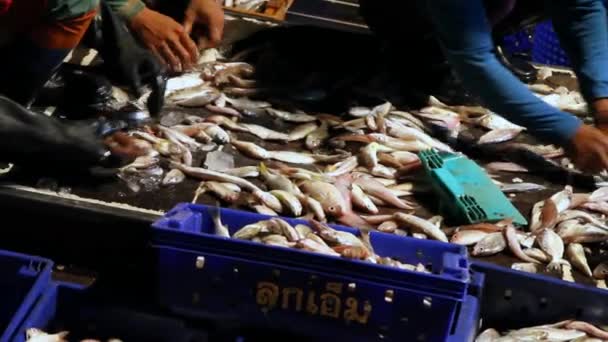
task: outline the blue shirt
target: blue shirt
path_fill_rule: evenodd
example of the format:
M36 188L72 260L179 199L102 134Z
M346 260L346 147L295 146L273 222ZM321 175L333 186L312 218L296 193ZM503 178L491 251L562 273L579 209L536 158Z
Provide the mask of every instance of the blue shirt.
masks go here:
M578 118L549 105L537 97L507 69L496 59L490 27L482 0L425 0L431 15L436 32L445 51L447 59L461 79L466 89L479 96L488 108L515 123L526 127L532 135L557 144L566 145L582 123ZM608 97L608 27L606 9L601 0L551 0L546 2L561 44L567 53L578 78L583 96L589 102L596 98Z

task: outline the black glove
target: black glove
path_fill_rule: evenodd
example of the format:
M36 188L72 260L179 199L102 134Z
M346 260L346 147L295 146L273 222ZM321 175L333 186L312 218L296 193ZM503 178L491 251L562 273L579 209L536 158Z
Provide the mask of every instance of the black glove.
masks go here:
M53 168L84 168L98 164L107 158L110 154L102 142L100 134L101 130L99 125L95 125L58 120L45 115L32 112L4 96L0 96L0 134L3 142L0 146L0 160L13 163L19 165L36 166L42 169Z
M151 115L155 116L159 114L164 104L164 96L166 80L162 75L162 68L153 55L137 44L135 40L122 21L114 14L105 1L101 1L102 28L103 40L103 44L100 52L104 60L104 65L107 67L110 74L120 77L120 81L124 82L131 87L134 93L141 95L140 89L147 84L152 91L147 103L148 109Z

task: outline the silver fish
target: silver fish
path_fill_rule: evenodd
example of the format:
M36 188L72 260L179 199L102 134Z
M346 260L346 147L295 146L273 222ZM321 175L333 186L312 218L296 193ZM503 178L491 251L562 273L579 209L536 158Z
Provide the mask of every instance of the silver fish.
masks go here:
M514 139L522 130L520 129L497 129L499 130L494 130L487 133L480 137L477 144L485 144L498 143Z
M544 229L539 235L538 242L542 250L550 256L551 260L546 269L556 271L560 270L563 259L564 249L564 244L560 236L551 229Z
M319 162L323 162L327 163L334 162L338 160L343 160L351 155L349 154L323 155L321 154L312 154L296 152L288 151L269 151L269 158L280 161L295 164L306 164L310 165Z
M439 241L448 242L447 237L443 231L433 224L425 220L413 215L398 212L394 214L395 220L401 223L405 224L422 232L426 234Z
M550 327L534 327L530 328L526 328L514 331L512 331L507 335L520 339L520 341L569 341L586 335L585 333L577 330L571 330L561 329Z
M542 210L544 203L544 201L539 201L533 205L531 217L529 225L529 229L532 233L536 231L540 228L541 224L541 216Z
M500 337L500 334L495 329L491 328L485 330L480 334L478 335L474 342L493 342Z
M385 120L388 134L396 138L408 140L414 140L422 142L424 144L437 149L441 151L452 152L454 151L447 145L431 137L425 133L417 129L412 128L387 119Z
M589 267L585 254L584 250L582 245L578 243L570 243L566 248L566 254L572 265L584 274L588 276L588 277L592 277L592 273Z
M397 170L393 168L384 166L385 165L378 164L373 167L369 170L370 174L375 175L373 176L381 177L389 179L395 179L397 175Z
M537 260L530 257L524 253L521 249L520 244L518 240L515 228L511 224L504 229L504 231L506 240L509 247L513 254L522 260L528 262L535 263L539 263Z
M577 219L577 220L589 223L597 227L608 231L608 226L601 221L590 214L586 212L578 210L568 210L560 214L558 218L558 222L569 220Z
M275 140L288 141L289 137L287 134L275 131L267 128L263 126L252 124L246 124L242 123L244 124L239 124L239 126L244 128L246 132L252 134L261 139L266 140Z
M569 329L577 330L584 333L602 340L608 340L608 331L601 329L590 324L586 322L578 321L573 321L566 324L566 328Z
M539 184L531 183L515 183L511 184L502 184L498 187L505 193L519 193L533 191L539 191L544 190L547 188L544 186Z
M226 183L217 182L213 181L207 181L200 185L205 189L213 193L223 201L231 203L236 201L239 197L240 191L235 191L229 187L225 185Z
M348 114L354 117L365 117L371 114L372 110L370 108L364 107L353 107L349 109Z
M244 179L226 174L227 173L218 172L200 168L192 167L176 162L171 162L171 167L179 169L186 174L204 180L214 180L216 181L233 183L249 191L267 206L276 211L281 211L282 207L280 201L270 194L261 190L261 189L252 183Z
M300 237L307 237L307 235L313 232L311 228L309 226L301 224L299 224L294 227L298 233Z
M377 152L387 152L394 151L390 148L386 148L386 147L375 142L372 142L360 149L360 158L363 164L364 165L369 168L372 168L378 165L378 159Z
M141 156L136 158L133 162L127 165L120 168L119 170L122 172L137 172L137 170L145 169L153 167L159 164L159 158L147 156Z
M201 144L196 141L195 140L179 131L169 128L161 126L156 127L171 141L177 141L193 151L196 151L201 148Z
M378 231L386 233L395 233L398 227L398 223L396 221L392 220L388 220L380 224L377 228Z
M507 120L503 117L491 112L487 114L474 121L476 124L490 130L498 130L507 129L520 130L520 131L525 129L524 127L516 125Z
M275 211L264 205L252 205L251 207L259 214L271 216L278 216L278 215Z
M345 159L335 164L327 166L326 171L325 169L324 175L328 177L338 177L348 173L355 169L358 165L357 156L352 156Z
M600 213L606 215L608 215L608 202L598 202L600 203L594 202L587 202L589 203L585 203L580 207L591 211L592 211Z
M419 119L410 113L402 111L394 111L389 112L387 118L391 120L410 127L415 128L422 131L426 130L425 124ZM429 114L434 114L433 112Z
M473 252L471 253L475 256L487 256L496 254L501 252L507 247L507 243L504 236L502 232L498 232L494 233L491 233L487 235L473 247Z
M244 97L240 98L234 98L226 97L226 102L230 103L233 107L240 110L249 112L257 110L271 107L270 103L262 101L255 101Z
M266 108L267 113L272 116L290 122L304 123L309 122L313 122L317 120L316 117L303 113L292 113L285 111L275 109L271 108Z
M319 127L312 132L306 136L305 145L309 150L314 150L321 146L325 140L329 137L328 125L326 121L323 121Z
M588 201L591 202L607 202L608 200L608 187L601 187L593 192L589 197Z
M194 72L192 73L186 73L177 77L173 77L168 79L166 83L165 92L164 96L168 96L172 93L181 90L188 89L194 87L201 86L204 84L204 80L201 78L199 73Z
M253 238L261 233L266 233L270 232L269 226L276 224L268 219L264 221L260 221L247 225L243 227L233 234L232 238L248 240Z
M241 178L255 178L259 176L259 171L258 167L254 166L245 166L243 167L235 168L224 170L222 170L222 172L232 176L235 176Z
M543 263L548 263L551 261L551 257L546 254L543 250L536 248L527 248L523 250L524 254L525 254Z
M418 162L419 160L418 155L414 153L407 151L394 151L396 152L391 152L390 155L394 158L400 163L405 165L409 164L413 162Z
M221 212L219 207L217 206L213 206L215 207L209 207L208 209L209 213L212 218L213 222L214 222L215 234L216 235L224 237L230 237L230 234L228 228L222 223L221 218Z
M537 83L535 84L529 84L528 87L533 92L546 95L554 92L554 88L546 84L542 83Z
M172 93L167 97L167 101L183 107L202 107L206 105L211 103L221 95L218 90L214 88L211 88L205 85L201 85L193 87L179 90Z
M464 230L462 231L458 231L451 237L450 242L456 244L467 246L476 244L484 238L489 233L484 231L478 230Z
M208 104L204 106L205 109L213 113L230 116L238 117L242 117L242 114L237 110L231 107L218 106L213 104Z
M380 211L378 209L368 196L367 196L359 186L353 183L351 187L352 199L353 205L368 212L372 214L376 214Z
M203 129L204 133L211 137L213 141L214 141L220 144L226 144L230 142L230 135L223 129L218 125L212 124L207 124Z
M262 178L269 188L273 190L281 190L286 191L292 194L298 196L303 194L298 187L288 178L282 174L274 173L266 167L266 165L262 162L259 167L260 174Z
M281 190L271 190L270 193L276 197L282 204L284 208L288 208L291 213L296 217L302 215L302 206L298 198L291 193L287 191Z
M185 178L185 174L181 171L177 169L173 169L166 173L166 174L161 183L164 187L165 186L182 183Z
M393 107L391 103L390 102L386 102L384 103L379 105L373 108L372 109L370 115L377 116L384 116L390 112Z
M270 155L269 151L251 142L239 141L232 139L231 143L238 151L251 158L259 159L263 160L270 159Z
M489 171L494 172L498 171L515 172L528 172L528 169L520 165L514 163L508 162L493 162L486 164L485 168Z
M539 265L535 263L514 263L511 265L511 269L531 273L537 273L540 269Z
M306 138L309 134L313 133L318 128L317 124L313 122L308 122L310 123L305 123L297 126L291 131L289 132L288 137L288 141L295 141Z
M569 220L561 223L558 227L558 235L567 243L580 242L578 243L587 242L599 242L608 240L608 233L603 229L590 224L581 224L575 220Z
M323 245L313 240L306 238L308 239L304 239L297 241L297 247L302 249L305 250L323 254L333 256L339 257L341 255L330 248Z
M313 213L316 220L321 222L325 222L327 221L323 207L320 202L313 198L308 196L303 196L302 198L302 202L305 203L306 207L307 207L308 211Z
M329 214L335 217L340 217L348 209L348 205L341 193L333 184L319 181L304 181L300 187L302 191L319 202L322 206L326 214Z
M571 186L566 186L563 190L557 193L552 196L551 197L556 206L558 214L569 208L570 206L573 194L573 191Z
M273 246L290 247L294 247L296 243L292 242L289 242L287 238L285 236L276 234L271 234L261 238L262 243Z
M285 220L278 218L274 218L270 220L270 221L280 228L280 233L287 238L288 241L293 242L297 241L304 238L303 236L300 236L297 230L287 222Z
M606 278L608 274L608 264L604 263L599 263L594 269L592 274L595 279L606 279Z
M377 197L382 200L397 208L409 210L413 209L413 207L393 194L390 190L380 183L370 178L359 177L355 180L354 184L358 185L366 194L371 195Z
M26 331L26 342L69 342L65 339L70 332L64 331L54 334L49 334L39 329L35 328L28 328Z

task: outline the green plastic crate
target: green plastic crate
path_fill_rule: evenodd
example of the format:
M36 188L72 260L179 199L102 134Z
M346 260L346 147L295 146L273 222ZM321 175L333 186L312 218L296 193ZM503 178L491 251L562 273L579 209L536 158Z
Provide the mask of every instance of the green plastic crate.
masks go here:
M473 161L462 155L432 150L420 151L419 156L426 171L428 179L436 192L440 197L440 211L456 223L466 223L471 224L481 222L494 222L509 218L513 219L514 224L523 226L527 225L527 221L489 177L483 168Z

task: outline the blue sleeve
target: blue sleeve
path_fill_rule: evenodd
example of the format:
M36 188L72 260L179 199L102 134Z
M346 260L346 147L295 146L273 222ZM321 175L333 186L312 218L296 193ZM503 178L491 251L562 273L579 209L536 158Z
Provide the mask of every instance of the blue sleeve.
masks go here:
M560 43L568 55L572 63L580 84L582 94L588 102L598 98L608 97L608 27L606 9L601 0L552 0L547 2L550 6L554 28L560 39Z
M530 133L545 140L562 145L567 144L581 124L579 119L547 104L536 96L499 62L494 53L494 46L491 35L491 29L487 20L482 0L426 0L436 33L441 42L449 62L461 79L466 89L480 97L485 106L515 123L527 127Z

